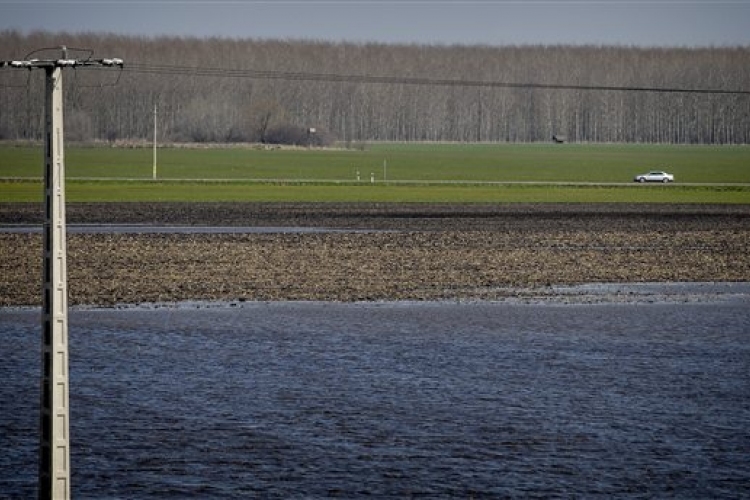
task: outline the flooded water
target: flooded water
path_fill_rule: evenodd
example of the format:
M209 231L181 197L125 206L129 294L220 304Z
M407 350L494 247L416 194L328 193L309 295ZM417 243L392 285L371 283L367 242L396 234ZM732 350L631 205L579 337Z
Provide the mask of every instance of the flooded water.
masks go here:
M674 301L584 304L442 303L335 304L331 303L266 303L114 310L73 310L70 317L73 493L76 498L391 498L622 497L737 498L750 496L750 301L734 299L681 304ZM0 499L35 497L39 365L38 310L0 310Z

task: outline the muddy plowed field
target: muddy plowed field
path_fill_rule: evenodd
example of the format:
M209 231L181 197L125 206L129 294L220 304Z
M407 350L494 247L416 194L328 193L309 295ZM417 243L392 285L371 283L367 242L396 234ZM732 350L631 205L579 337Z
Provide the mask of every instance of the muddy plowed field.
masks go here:
M238 203L183 204L165 203L133 204L68 204L68 224L140 224L159 225L334 228L360 230L334 233L212 234L68 234L70 303L106 305L191 300L253 301L258 300L397 300L498 299L549 286L597 282L750 281L750 206L656 205L599 204L595 205L262 204ZM40 304L42 235L0 233L0 306ZM39 204L0 204L0 225L41 224L43 216Z

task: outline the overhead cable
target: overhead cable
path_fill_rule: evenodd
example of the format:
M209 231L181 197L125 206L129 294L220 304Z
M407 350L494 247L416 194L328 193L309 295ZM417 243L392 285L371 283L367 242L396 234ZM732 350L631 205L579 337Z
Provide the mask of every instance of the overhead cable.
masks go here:
M477 80L375 75L299 72L208 67L197 67L161 64L130 63L124 66L122 59L100 59L41 61L32 59L19 61L0 61L0 67L7 66L17 68L39 67L45 63L90 69L103 69L115 67L124 72L143 74L177 76L277 80L312 82L404 85L454 87L557 90L665 93L682 94L750 95L750 90L705 88L598 85L564 84L553 84L526 82L511 82L488 80Z
M173 65L130 63L122 70L131 73L224 78L238 78L341 83L384 84L460 87L526 89L638 92L701 94L750 95L750 90L712 89L668 87L558 84L504 82L487 80L444 79L438 78L324 73L273 71L266 70L195 67Z

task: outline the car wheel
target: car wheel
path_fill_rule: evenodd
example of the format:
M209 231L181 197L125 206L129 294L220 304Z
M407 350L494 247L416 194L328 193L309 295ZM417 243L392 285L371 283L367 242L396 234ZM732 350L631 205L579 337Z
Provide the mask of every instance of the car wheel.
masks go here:
M643 183L645 182L645 178L644 177L640 177L639 179L638 177L638 182Z
M666 184L667 183L669 182L669 179L667 178L665 178L661 181Z

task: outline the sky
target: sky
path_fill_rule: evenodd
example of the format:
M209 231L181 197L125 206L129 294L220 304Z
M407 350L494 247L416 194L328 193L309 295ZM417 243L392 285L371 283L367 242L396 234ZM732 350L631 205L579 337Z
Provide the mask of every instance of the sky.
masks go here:
M0 0L0 30L13 29L26 33L37 30L60 32L102 32L153 37L165 35L178 36L281 39L420 44L469 45L582 44L684 47L709 46L750 46L750 0L391 0L45 0Z

